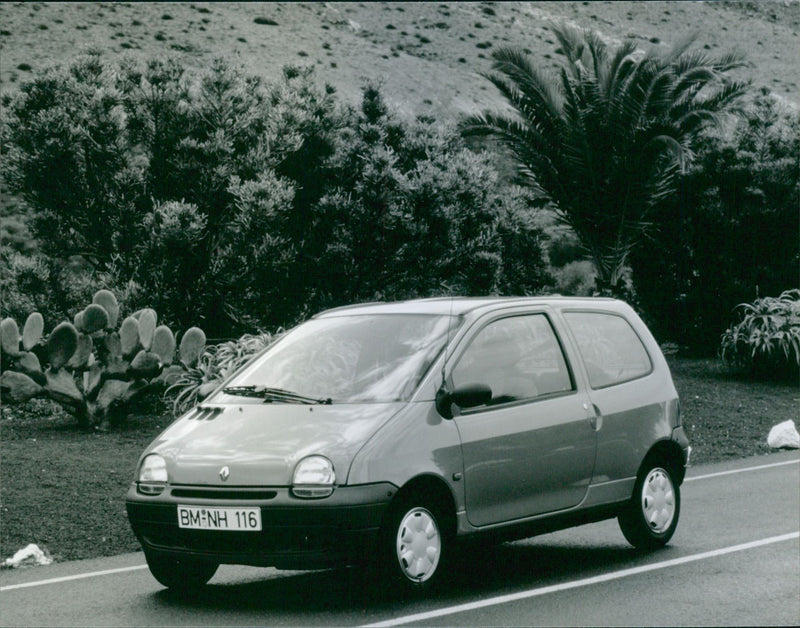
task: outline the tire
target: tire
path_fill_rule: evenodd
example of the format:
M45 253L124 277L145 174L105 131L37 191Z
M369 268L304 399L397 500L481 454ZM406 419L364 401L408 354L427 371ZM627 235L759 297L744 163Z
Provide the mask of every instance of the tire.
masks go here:
M440 585L451 550L452 535L447 525L446 510L434 501L417 498L410 495L397 501L391 508L381 534L381 567L387 575L391 585L398 586L403 592L417 594L430 591Z
M630 544L639 549L657 549L667 544L673 535L677 526L680 512L680 489L670 465L663 463L659 460L654 460L644 466L636 482L633 494L630 501L618 516L618 521L623 534Z
M150 572L159 583L168 588L185 591L197 589L205 585L213 576L218 568L218 564L210 562L205 562L187 558L175 558L169 555L153 552L146 552L145 556Z

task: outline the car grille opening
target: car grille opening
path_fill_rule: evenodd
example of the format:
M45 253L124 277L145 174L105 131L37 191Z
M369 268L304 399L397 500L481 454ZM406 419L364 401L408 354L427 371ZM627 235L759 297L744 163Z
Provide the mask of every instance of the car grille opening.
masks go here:
M238 489L192 488L172 488L171 495L177 498L200 499L227 500L267 500L274 499L277 495L277 491L273 490L253 489Z

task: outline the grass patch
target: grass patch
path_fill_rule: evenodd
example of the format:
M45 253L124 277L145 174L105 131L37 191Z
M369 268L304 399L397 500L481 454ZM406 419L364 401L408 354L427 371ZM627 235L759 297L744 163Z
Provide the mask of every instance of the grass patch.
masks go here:
M158 404L139 407L125 424L104 433L86 433L77 429L74 419L49 402L37 401L15 407L3 406L0 422L0 558L8 557L29 543L35 543L49 551L55 560L62 561L111 555L138 550L139 546L130 530L125 512L124 496L133 476L137 460L143 450L171 420L171 414ZM681 397L682 416L693 447L693 463L699 464L768 453L765 436L773 425L795 417L800 397L800 387L795 385L751 382L730 375L718 360L671 359L670 363L675 383Z
M671 359L670 366L674 381L680 396L683 422L693 448L693 464L700 464L769 453L766 439L771 426L787 420L795 420L800 402L800 386L766 381L753 381L732 373L718 360L703 360Z
M0 558L6 558L29 543L35 543L48 550L56 562L111 555L138 550L139 546L128 525L124 504L124 496L133 476L138 458L143 450L172 419L161 407L151 413L143 411L130 417L126 424L112 428L107 432L87 433L77 428L75 419L49 401L34 401L20 407L3 406L0 429Z

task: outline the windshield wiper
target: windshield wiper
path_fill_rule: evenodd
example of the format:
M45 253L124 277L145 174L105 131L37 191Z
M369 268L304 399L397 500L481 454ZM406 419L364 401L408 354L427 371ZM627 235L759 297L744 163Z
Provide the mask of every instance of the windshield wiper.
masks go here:
M279 388L275 388L251 385L244 386L234 386L223 388L224 394L261 398L268 402L279 401L290 403L315 404L321 404L328 405L332 404L332 398L316 398L284 390Z

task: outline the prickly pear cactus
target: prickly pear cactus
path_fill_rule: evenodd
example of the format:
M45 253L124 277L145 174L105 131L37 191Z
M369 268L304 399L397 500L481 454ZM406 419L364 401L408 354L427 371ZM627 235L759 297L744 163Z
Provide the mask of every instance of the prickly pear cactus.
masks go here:
M194 367L205 346L205 336L199 328L192 328L183 335L180 350L176 352L175 334L165 325L156 326L158 315L151 309L146 309L124 319L117 330L120 310L116 297L109 290L100 290L94 296L92 303L76 314L72 322L61 322L46 336L43 317L37 311L28 316L21 335L16 321L10 318L0 321L0 345L2 349L2 372L0 376L0 391L6 403L21 403L35 397L50 397L73 414L82 427L91 427L107 421L111 410L118 417L135 395L149 391L161 391L181 372Z

